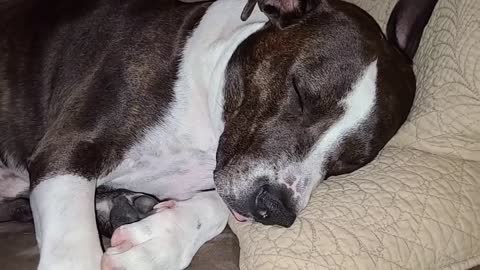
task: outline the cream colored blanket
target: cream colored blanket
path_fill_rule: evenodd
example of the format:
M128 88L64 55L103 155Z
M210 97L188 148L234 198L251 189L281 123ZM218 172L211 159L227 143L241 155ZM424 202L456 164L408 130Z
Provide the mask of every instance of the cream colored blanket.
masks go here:
M240 267L245 270L262 269L310 269L314 270L329 269L465 269L480 264L480 0L439 0L415 60L418 83L418 91L414 107L407 123L373 163L352 174L329 179L320 185L314 194L309 205L290 229L248 224L240 224L230 219L230 225L239 238L241 249ZM353 2L366 10L384 27L396 0L354 0Z

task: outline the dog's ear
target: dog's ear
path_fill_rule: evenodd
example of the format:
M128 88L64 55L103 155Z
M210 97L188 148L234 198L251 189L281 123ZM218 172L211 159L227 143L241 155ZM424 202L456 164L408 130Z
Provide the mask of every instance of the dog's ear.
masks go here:
M430 18L438 0L398 0L390 16L387 26L387 37L390 42L392 42L400 49L411 59L414 57L419 45L424 29Z
M322 0L248 0L240 18L245 21L251 14L257 3L258 3L260 9L269 19L273 24L280 28L284 28L288 26L292 25L300 21L311 11L319 5Z

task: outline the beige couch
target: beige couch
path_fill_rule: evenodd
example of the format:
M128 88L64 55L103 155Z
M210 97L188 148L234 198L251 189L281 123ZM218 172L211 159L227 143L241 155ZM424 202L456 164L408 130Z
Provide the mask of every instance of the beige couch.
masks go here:
M436 8L425 34L415 61L415 68L418 80L418 91L414 107L408 121L398 134L372 163L360 170L349 175L329 179L318 187L309 205L291 229L237 223L230 219L230 225L239 238L241 250L240 268L246 270L289 269L316 269L465 269L480 264L480 0L440 0ZM370 12L383 27L396 0L353 0L353 2Z

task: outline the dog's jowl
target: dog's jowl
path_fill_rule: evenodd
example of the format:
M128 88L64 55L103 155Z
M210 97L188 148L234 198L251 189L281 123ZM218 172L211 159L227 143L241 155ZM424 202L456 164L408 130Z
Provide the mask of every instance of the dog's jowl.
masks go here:
M412 60L436 0L400 0L390 18L386 38L372 18L356 6L337 0L278 0L257 1L233 0L187 4L171 0L142 1L92 0L7 1L0 9L0 99L0 221L12 219L29 220L32 216L41 253L39 269L184 269L201 245L222 231L230 211L238 220L290 227L307 203L314 187L329 176L351 172L370 162L397 131L408 115L415 93L415 79L412 69ZM98 236L98 228L106 235L112 234L112 247L103 253Z

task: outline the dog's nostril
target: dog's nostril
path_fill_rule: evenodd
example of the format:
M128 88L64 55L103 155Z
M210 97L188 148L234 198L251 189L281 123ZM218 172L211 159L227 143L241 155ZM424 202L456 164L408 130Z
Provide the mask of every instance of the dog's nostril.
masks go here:
M258 217L265 219L269 217L269 212L266 204L265 203L265 197L268 196L268 190L267 192L268 185L265 185L261 187L260 188L255 199L255 211Z
M264 185L260 187L255 198L254 208L252 212L256 220L261 223L267 225L278 225L288 227L292 225L296 217L295 213L287 207L284 201L286 196L281 188L274 187L270 185Z

